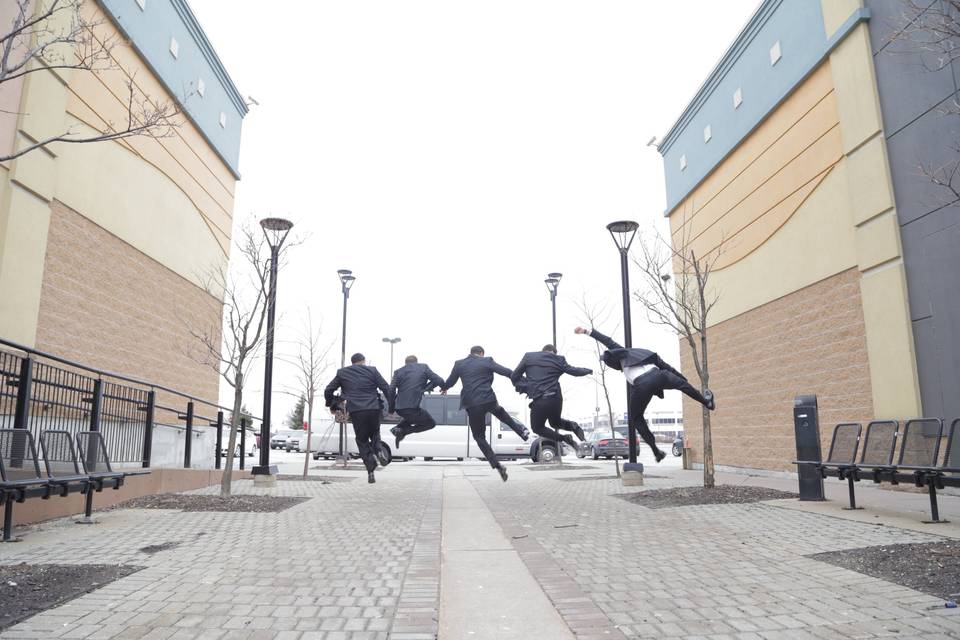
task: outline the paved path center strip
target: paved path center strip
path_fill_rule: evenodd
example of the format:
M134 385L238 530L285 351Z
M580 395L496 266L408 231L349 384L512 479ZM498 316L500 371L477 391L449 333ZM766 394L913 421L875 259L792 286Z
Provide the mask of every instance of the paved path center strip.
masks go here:
M443 478L441 606L439 640L456 640L468 638L497 638L501 640L539 638L550 638L554 640L573 640L573 635L521 559L468 479L459 473L452 473Z

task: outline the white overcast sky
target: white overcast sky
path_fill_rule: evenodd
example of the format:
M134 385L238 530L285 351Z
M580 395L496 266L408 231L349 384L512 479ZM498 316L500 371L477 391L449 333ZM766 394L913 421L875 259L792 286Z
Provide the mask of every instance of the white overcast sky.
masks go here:
M687 0L683 2L532 0L428 0L298 1L266 14L261 3L191 0L191 5L240 91L258 100L244 121L235 217L288 216L309 239L290 253L289 266L280 272L277 340L288 340L300 333L307 306L323 323L326 341L335 342L332 364L339 365L342 299L336 269L351 268L357 278L349 302L347 352L361 351L389 379L389 347L381 338L400 337L395 359L413 352L442 375L476 343L508 368L551 339L550 305L543 279L551 270L564 273L558 296L559 348L573 365L594 366L593 341L571 332L581 318L575 304L585 293L593 303L607 303L613 313L607 327L621 339L618 254L604 225L616 219L637 219L642 229L664 224L665 199L660 155L646 141L667 131L754 10L758 0ZM651 348L679 366L676 337L650 325L634 303L634 345ZM589 379L564 378L567 416L576 419L593 415L595 384ZM525 412L525 401L501 378L494 387L507 410ZM258 416L262 405L262 367L251 377L246 404ZM293 398L275 395L273 417L275 428L293 403ZM289 389L293 384L290 368L278 363L274 389ZM616 411L624 411L622 377L615 379ZM671 392L659 408L679 408L678 392Z

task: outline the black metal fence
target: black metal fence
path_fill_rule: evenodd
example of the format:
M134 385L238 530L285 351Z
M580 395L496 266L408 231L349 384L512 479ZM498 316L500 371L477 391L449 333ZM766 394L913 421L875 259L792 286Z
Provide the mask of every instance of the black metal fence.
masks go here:
M192 467L194 433L199 429L216 429L216 442L214 454L215 468L221 468L220 454L228 433L230 410L207 400L145 381L101 370L0 339L0 428L27 429L38 442L42 431L67 431L74 437L81 431L96 431L102 434L110 460L119 463L136 463L149 468L153 455L154 430L159 426L184 433L183 468ZM242 470L247 446L244 429L238 438L241 451L240 466Z

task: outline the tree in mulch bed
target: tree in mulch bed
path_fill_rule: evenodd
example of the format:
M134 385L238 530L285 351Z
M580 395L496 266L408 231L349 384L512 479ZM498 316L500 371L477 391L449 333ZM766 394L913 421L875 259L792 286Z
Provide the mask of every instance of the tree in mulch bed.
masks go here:
M653 509L690 506L722 504L746 504L769 500L797 498L799 494L761 487L742 485L719 485L711 488L699 486L687 487L678 487L623 494L617 494L616 496L629 502Z
M939 598L956 600L960 591L960 541L949 540L941 542L897 544L850 549L814 554L807 557L901 585Z
M55 607L141 570L143 567L128 565L32 565L24 564L0 566L0 632L36 614Z
M306 497L286 497L262 495L233 495L229 496L185 494L157 494L139 497L123 503L118 507L125 508L148 509L168 509L189 512L253 512L262 513L283 511L310 499Z

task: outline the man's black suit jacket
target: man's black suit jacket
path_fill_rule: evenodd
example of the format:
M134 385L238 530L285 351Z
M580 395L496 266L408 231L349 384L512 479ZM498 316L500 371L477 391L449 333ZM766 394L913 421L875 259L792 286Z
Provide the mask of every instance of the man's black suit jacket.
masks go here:
M445 391L455 385L458 380L462 380L463 387L461 393L460 407L464 409L485 404L498 402L496 396L492 389L493 377L495 373L509 378L512 374L511 370L497 363L490 357L471 355L456 362L449 376L442 386Z

